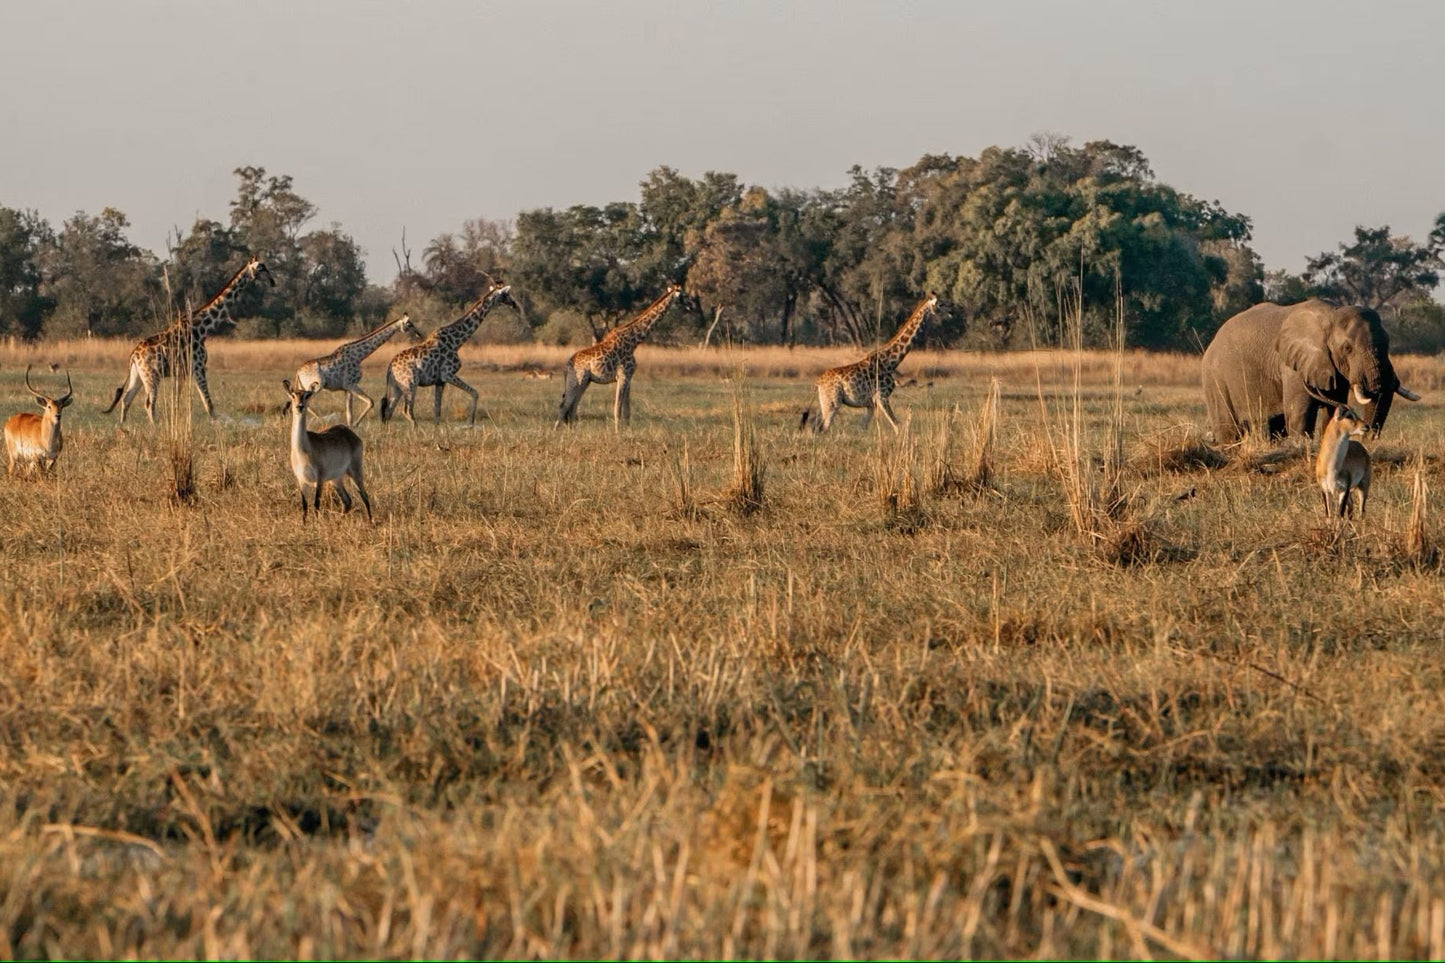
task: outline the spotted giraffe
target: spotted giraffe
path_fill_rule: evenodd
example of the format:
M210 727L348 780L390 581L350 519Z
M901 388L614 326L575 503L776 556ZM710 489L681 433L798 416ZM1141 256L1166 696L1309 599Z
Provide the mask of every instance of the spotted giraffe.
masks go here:
M214 417L214 410L207 383L205 339L226 324L235 324L229 313L230 306L247 286L263 275L273 288L275 281L263 262L256 257L252 257L208 303L193 313L179 317L165 330L139 342L131 351L128 381L118 388L106 413L121 405L120 422L124 423L129 408L137 392L144 386L146 413L154 425L154 405L160 380L173 373L177 360L184 360L189 349L190 373L208 416Z
M374 402L360 387L362 362L400 331L404 331L416 339L420 334L410 320L409 315L403 314L400 318L385 323L361 338L344 344L327 356L306 362L297 369L295 380L298 389L314 392L322 390L346 392L346 422L348 426L359 423L373 407ZM367 404L359 416L353 420L353 398L359 398Z
M436 330L421 343L400 352L389 362L385 392L381 404L381 418L385 423L395 411L398 403L402 403L405 416L415 426L414 405L417 387L435 386L435 422L440 423L442 397L445 386L452 385L472 396L468 424L474 426L478 397L477 391L457 376L461 366L458 351L472 335L490 310L497 304L507 304L516 309L517 305L510 293L510 286L493 282L487 292L460 318Z
M614 404L614 430L619 429L622 422L630 422L630 384L636 370L635 349L682 291L681 285L673 283L665 292L634 319L613 329L598 343L574 353L566 364L563 394L554 428L575 421L578 402L590 383L609 384L615 381L617 386Z
M930 293L914 310L898 331L888 342L858 361L826 370L816 381L818 401L817 432L827 431L840 406L868 408L865 425L870 423L875 411L880 411L896 433L900 429L888 401L895 387L895 375L897 368L914 344L927 317L935 311L938 303L938 295ZM811 413L808 409L802 416L802 425L807 425Z

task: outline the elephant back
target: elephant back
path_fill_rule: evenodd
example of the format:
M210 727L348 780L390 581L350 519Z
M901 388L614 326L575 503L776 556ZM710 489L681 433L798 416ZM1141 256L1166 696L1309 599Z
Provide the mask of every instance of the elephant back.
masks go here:
M1212 339L1203 356L1205 371L1239 367L1247 364L1257 366L1277 360L1277 341L1280 330L1289 312L1289 307L1265 301L1227 319Z

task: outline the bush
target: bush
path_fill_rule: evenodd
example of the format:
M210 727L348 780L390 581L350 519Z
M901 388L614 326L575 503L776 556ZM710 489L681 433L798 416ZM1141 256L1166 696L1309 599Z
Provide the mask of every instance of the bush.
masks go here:
M563 346L585 346L593 343L592 331L584 316L578 311L564 308L552 312L535 330L535 339L538 343Z

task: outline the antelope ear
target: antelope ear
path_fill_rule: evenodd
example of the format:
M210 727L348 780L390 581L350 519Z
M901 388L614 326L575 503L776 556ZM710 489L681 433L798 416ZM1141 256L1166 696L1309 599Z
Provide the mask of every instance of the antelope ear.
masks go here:
M1396 385L1396 392L1407 400L1412 401L1419 401L1421 397L1419 394L1401 385Z
M282 383L284 389L289 393L291 392L291 385L288 379L283 379L281 383Z
M72 396L67 395L57 400L56 404L62 409L68 407L74 401Z
M1329 319L1308 308L1296 308L1281 325L1276 344L1277 351L1286 364L1302 378L1308 386L1319 392L1329 391L1335 382L1337 370L1328 352Z
M49 400L41 396L36 396L35 400L39 408L46 409Z

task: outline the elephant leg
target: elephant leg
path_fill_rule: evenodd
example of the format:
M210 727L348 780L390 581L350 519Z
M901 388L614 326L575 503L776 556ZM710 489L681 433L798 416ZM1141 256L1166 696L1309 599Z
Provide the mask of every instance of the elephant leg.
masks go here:
M1219 384L1211 382L1205 385L1206 404L1208 419L1213 429L1215 444L1228 445L1238 442L1241 431L1241 423L1230 401L1227 391Z
M1293 436L1313 437L1314 419L1319 409L1319 405L1301 386L1297 388L1287 388L1284 392L1284 425L1286 434Z

